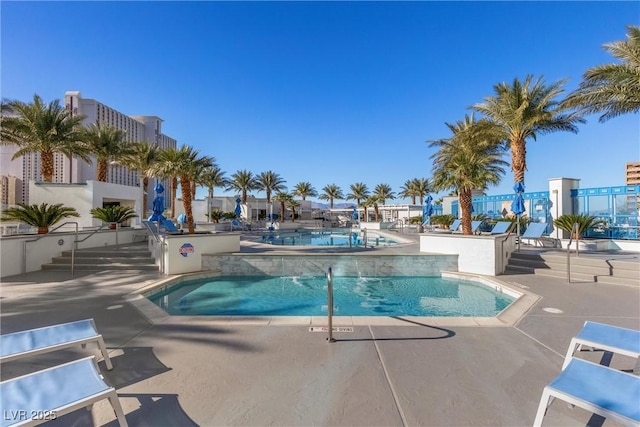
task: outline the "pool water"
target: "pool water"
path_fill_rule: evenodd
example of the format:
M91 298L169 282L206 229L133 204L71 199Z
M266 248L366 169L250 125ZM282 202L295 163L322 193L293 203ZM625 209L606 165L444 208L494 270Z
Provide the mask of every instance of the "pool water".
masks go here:
M274 245L301 246L362 246L366 243L367 246L385 246L397 244L398 242L383 235L368 232L365 238L362 231L328 230L317 231L303 230L297 231L289 231L265 233L256 239L257 242Z
M438 277L334 277L334 316L453 316L494 317L515 299L476 282ZM325 276L278 277L269 276L219 276L186 282L147 297L171 315L227 315L250 316L318 316L327 315L327 280Z

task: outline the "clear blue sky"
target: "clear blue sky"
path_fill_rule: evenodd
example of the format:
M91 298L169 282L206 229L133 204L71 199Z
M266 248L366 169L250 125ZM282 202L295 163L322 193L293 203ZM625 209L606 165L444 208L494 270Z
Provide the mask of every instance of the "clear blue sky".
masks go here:
M470 112L467 107L493 94L493 84L532 74L550 82L569 77L566 90L575 90L586 68L615 61L602 47L604 43L626 39L626 24L640 25L640 2L128 2L1 2L1 97L29 101L35 92L47 101L63 98L66 90L77 90L128 115L156 115L165 120L162 132L213 157L228 176L243 168L256 173L271 170L283 176L290 190L300 181L309 181L318 189L335 182L347 195L350 183L365 182L371 190L379 183L388 183L397 194L405 180L421 177L430 178L433 152L425 141L451 136L444 122L454 123ZM550 133L528 143L527 191L546 190L548 177L582 178L581 187L624 185L625 162L640 160L640 117L634 113L601 124L591 115L578 134ZM489 194L511 193L513 175L508 168L501 184L488 190Z

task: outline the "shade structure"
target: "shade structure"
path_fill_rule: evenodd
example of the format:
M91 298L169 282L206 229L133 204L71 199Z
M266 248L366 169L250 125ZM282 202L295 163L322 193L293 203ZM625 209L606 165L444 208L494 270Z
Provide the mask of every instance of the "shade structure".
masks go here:
M239 218L241 214L241 208L240 204L242 200L238 197L236 200L236 206L234 212L236 216L236 218Z
M423 224L428 223L430 223L430 217L433 215L434 211L432 203L433 199L432 196L428 195L425 200L425 204L423 205L422 212L422 222Z
M515 214L517 219L516 223L517 227L516 228L518 247L518 252L520 248L520 217L526 210L525 208L523 194L525 190L523 182L517 181L513 188L516 194L515 195L511 205L511 211Z

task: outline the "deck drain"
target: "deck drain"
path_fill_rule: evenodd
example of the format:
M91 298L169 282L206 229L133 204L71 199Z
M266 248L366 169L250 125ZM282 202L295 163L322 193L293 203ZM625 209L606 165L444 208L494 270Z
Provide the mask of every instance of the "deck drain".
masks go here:
M542 310L546 312L555 314L559 314L563 313L563 311L557 308L550 307L546 307L542 309Z
M108 310L113 310L123 308L123 305L119 304L115 305L113 305L106 308Z

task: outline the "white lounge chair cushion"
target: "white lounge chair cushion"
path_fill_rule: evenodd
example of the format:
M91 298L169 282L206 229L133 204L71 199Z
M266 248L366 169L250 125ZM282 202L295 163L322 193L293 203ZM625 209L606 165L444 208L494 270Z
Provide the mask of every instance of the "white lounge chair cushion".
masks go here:
M98 401L108 398L112 404L120 425L126 426L127 422L114 389L106 384L96 367L95 358L92 356L5 381L0 383L0 401L4 416L0 418L0 427L23 424L35 425L47 420L32 419L40 414L53 414L59 416L90 405Z
M640 354L640 331L603 324L595 322L587 321L582 329L575 338L577 342L605 349L617 349L629 353L630 356L638 357Z
M607 412L620 415L630 420L640 422L640 377L632 375L579 359L572 359L565 369L549 384L546 388L577 398L580 402L571 401L552 393L553 397L558 397L583 408L605 416Z
M69 344L78 341L83 341L95 339L99 336L90 319L69 323L51 326L8 334L0 336L0 357L6 357L15 354L31 352L50 347Z

